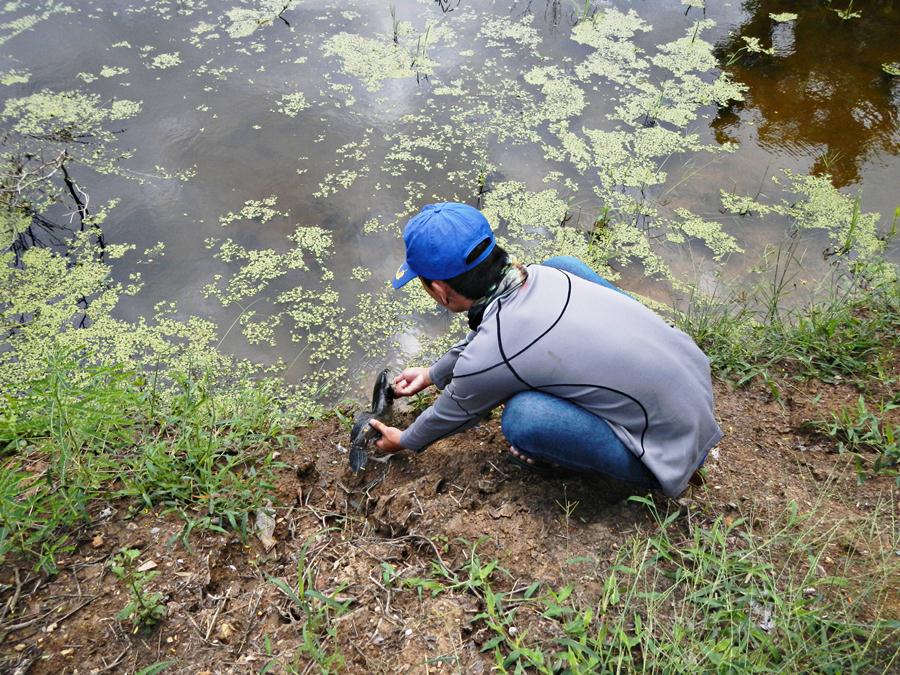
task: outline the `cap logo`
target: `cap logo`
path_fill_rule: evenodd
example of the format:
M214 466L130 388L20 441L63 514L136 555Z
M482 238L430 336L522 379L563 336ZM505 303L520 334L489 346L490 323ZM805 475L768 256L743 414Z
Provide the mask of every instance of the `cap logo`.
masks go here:
M404 270L402 264L398 269L395 275L395 280L400 280L404 275Z

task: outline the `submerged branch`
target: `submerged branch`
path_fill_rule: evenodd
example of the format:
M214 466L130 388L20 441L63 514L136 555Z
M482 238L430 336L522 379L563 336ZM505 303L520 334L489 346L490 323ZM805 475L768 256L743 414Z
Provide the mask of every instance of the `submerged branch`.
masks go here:
M88 196L75 183L72 179L69 173L65 162L68 160L68 153L66 152L63 160L60 165L61 170L63 174L63 180L70 195L76 204L80 222L80 230L84 232L84 221L90 216L87 208L87 202L82 200L78 193Z

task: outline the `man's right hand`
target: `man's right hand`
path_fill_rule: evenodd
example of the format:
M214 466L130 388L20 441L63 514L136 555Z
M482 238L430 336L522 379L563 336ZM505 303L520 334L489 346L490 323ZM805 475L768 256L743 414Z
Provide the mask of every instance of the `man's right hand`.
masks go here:
M427 367L411 367L405 369L393 379L392 383L395 395L399 397L410 396L423 390L432 384Z

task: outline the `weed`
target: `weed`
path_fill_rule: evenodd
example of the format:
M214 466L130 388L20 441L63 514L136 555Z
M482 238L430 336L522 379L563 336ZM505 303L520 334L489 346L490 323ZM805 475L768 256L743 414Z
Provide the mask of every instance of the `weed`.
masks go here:
M871 410L865 402L863 395L859 396L855 407L839 409L836 413L832 413L829 419L820 419L809 423L812 428L838 441L838 452L853 452L858 458L858 472L861 478L865 476L865 470L862 465L860 453L865 450L877 453L877 457L872 467L872 473L877 474L882 472L900 476L897 467L900 462L900 426L883 419L886 413L900 407L900 394L895 394L892 399L877 405L877 409Z
M572 517L579 505L580 501L569 501L567 494L567 489L564 485L564 496L562 501L556 500L556 505L562 510L564 518L564 526L566 546L566 558L569 559L570 543L571 523Z
M662 663L666 672L829 672L889 669L896 656L893 646L899 632L895 621L863 622L866 602L878 607L886 601L897 566L888 554L870 573L845 577L837 566L831 575L824 571L826 549L841 537L842 524L814 523L792 504L779 519L754 529L752 513L746 518L719 517L702 523L682 518L680 511L662 512L652 500L633 498L648 507L656 522L656 533L648 537L636 536L624 547L604 576L601 596L595 604L578 600L569 585L557 590L548 587L539 597L528 593L518 598L497 593L488 585L482 592L486 609L478 616L495 634L481 648L494 651L498 672L622 672L657 671ZM553 641L536 643L514 625L517 615L512 603L538 605L543 620L558 624ZM873 517L882 518L883 507Z
M248 514L262 503L269 488L271 472L277 465L272 456L272 448L285 442L280 428L272 422L274 403L250 384L224 405L209 379L175 373L176 390L161 396L155 375L149 379L119 365L92 365L92 357L79 351L50 352L44 376L0 400L0 452L16 454L4 459L0 479L0 560L14 553L30 559L38 569L54 574L57 556L72 549L72 533L90 523L91 505L102 498L125 496L136 498L135 508L159 506L181 513L186 523L181 535L183 542L194 529L234 529L246 535ZM241 410L239 416L223 410Z
M109 564L110 569L115 576L126 583L130 591L130 598L128 603L115 617L120 621L131 620L135 634L140 628L150 628L162 620L166 615L166 607L162 593L148 593L145 588L150 581L157 576L158 572L150 570L143 570L137 564L142 551L136 549L122 548Z
M416 71L416 78L418 83L422 74L420 71L423 67L427 67L426 63L427 57L427 45L431 27L429 23L424 33L419 35L417 42L416 55L411 59L410 67ZM428 79L427 73L425 73L423 78Z
M796 252L796 237L791 237L785 245L767 254L757 272L762 278L758 284L719 296L717 290L709 294L690 293L685 310L675 312L675 324L690 335L709 357L712 369L717 375L742 386L759 376L777 396L776 377L789 373L801 379L817 378L825 382L832 382L842 378L861 382L873 377L883 379L893 360L893 351L900 343L900 287L893 281L872 285L863 268L833 279L832 286L802 305L789 307L785 299L795 286L800 257Z
M435 398L435 394L432 392L422 391L410 396L407 400L407 404L412 411L417 414L420 413L429 407L433 402Z
M843 20L848 20L862 17L861 11L853 11L853 0L849 0L849 3L846 8L842 9L830 8ZM828 4L831 5L831 1L829 0Z
M334 414L337 419L340 426L344 433L349 435L353 426L353 416L345 413L341 406L338 406L333 409Z
M603 584L596 599L584 602L570 585L557 589L534 582L522 591L496 589L498 561L485 561L477 552L477 544L459 540L468 550L460 568L450 570L442 560L432 561L433 579L404 580L404 586L440 593L464 592L477 596L482 610L472 619L489 631L480 649L493 654L497 672L577 673L658 671L662 663L664 672L824 672L889 670L897 655L893 647L900 631L896 622L863 620L888 600L898 565L891 555L897 544L895 528L888 527L894 538L881 559L865 561L865 570L855 567L852 558L836 564L825 552L845 539L856 541L870 536L885 515L890 519L890 505L877 505L871 523L860 523L826 522L801 513L793 502L780 517L770 518L719 516L711 520L700 517L685 518L680 510L664 511L647 497L634 497L648 508L656 524L652 536L636 535L622 547L612 565L599 576ZM528 635L529 618L539 613L542 635L553 637L537 641ZM810 514L823 514L820 503L812 505Z
M194 528L209 529L230 527L246 538L249 513L259 506L270 487L268 475L275 465L268 444L278 438L279 428L270 422L268 410L273 406L267 396L248 388L236 407L243 412L238 416L220 417L219 401L208 378L196 379L180 374L176 376L179 388L155 426L145 430L140 451L127 456L120 479L124 485L118 494L135 497L147 507L158 505L183 513L191 509L200 509L203 515L192 520L185 517L187 533Z
M394 45L399 45L399 27L400 23L396 16L396 6L393 2L389 6L390 16L391 14L392 32L392 37Z
M774 47L766 48L762 46L762 44L758 38L749 36L740 36L744 42L743 46L739 48L729 55L729 58L723 66L727 68L742 59L746 60L751 55L773 55L775 51Z
M89 522L89 505L105 482L114 478L118 469L112 454L120 448L133 445L141 401L136 374L115 366L84 366L85 356L76 351L57 351L49 354L46 375L23 389L15 396L7 396L0 411L0 448L18 453L5 461L0 478L0 559L13 550L34 559L36 568L52 573L56 571L55 559L60 553L71 550L69 539L71 531Z
M592 6L592 0L585 0L580 6L573 0L573 10L575 13L575 25L588 21L594 21L597 15L597 11Z
M175 660L170 660L166 661L160 661L145 667L135 672L135 675L157 675L162 672L171 665L175 664Z
M323 673L340 672L343 668L344 663L342 654L336 650L330 650L327 642L335 638L335 630L331 623L332 618L345 614L353 600L338 600L340 588L327 595L315 588L315 568L309 559L310 540L301 547L298 557L296 586L291 586L282 579L269 577L269 581L274 585L291 601L290 614L299 624L302 642L296 654L297 659L304 659L318 667L318 671Z

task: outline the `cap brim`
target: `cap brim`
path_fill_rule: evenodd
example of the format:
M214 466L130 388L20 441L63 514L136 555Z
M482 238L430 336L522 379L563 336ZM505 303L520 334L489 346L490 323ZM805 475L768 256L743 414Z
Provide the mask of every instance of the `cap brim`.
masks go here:
M405 261L398 269L392 281L393 288L398 289L410 281L418 276L409 266Z

